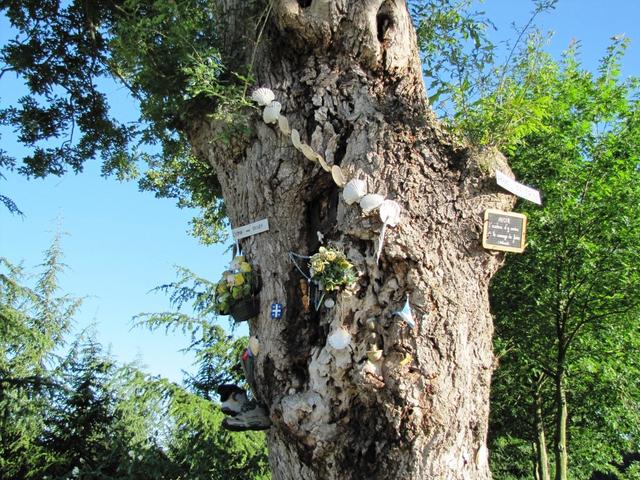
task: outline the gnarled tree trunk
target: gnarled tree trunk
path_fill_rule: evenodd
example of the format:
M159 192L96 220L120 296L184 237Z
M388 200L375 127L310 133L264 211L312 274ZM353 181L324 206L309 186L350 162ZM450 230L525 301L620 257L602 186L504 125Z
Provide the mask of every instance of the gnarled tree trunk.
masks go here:
M261 12L270 14L262 29L260 12L248 11L243 1L225 0L220 5L233 26L224 36L228 56L251 60L252 40L243 37L250 25L259 39L255 53L254 73L257 85L272 88L291 126L299 130L303 139L332 164L339 165L347 178L365 179L370 190L402 204L401 225L388 229L380 262L374 260L382 225L377 214L364 215L357 205L346 205L328 172L306 159L276 127L265 124L258 110L248 112L251 134L232 136L214 119L195 125L190 134L196 153L212 162L220 181L231 224L236 227L268 217L271 230L241 241L246 257L261 269L261 315L250 322L250 333L259 337L261 349L255 359L256 395L269 409L273 424L268 435L273 479L490 479L486 445L489 389L493 362L491 343L492 327L487 294L489 280L502 257L481 248L482 215L485 208L510 208L511 197L499 193L491 176L495 166L509 170L498 152L477 153L455 144L443 133L427 104L413 28L404 0L274 0ZM320 245L318 231L329 244L342 248L361 274L353 295L339 295L333 309L308 307L306 281L290 261L287 253L314 254ZM376 319L384 353L380 363L367 362L366 319ZM332 349L326 337L342 326L350 332L353 343L345 350ZM412 331L391 314L402 306L408 293L417 325ZM284 304L284 318L272 321L268 309L273 301Z

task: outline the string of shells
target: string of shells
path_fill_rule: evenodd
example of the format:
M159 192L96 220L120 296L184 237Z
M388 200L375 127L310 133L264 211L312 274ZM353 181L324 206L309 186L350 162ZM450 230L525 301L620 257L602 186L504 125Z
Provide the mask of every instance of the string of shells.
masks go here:
M336 165L329 166L323 156L313 150L311 146L301 141L299 130L291 128L286 117L281 114L282 105L276 100L274 92L270 89L262 87L253 91L251 97L259 106L263 107L263 121L269 125L276 125L280 131L285 137L289 137L293 147L299 151L310 161L319 163L323 170L331 174L333 180L337 186L343 189L343 199L348 206L357 202L366 216L378 209L383 226L381 230L376 257L376 264L379 259L384 241L387 226L394 227L400 222L401 207L396 201L387 199L381 194L367 192L367 186L365 181L357 178L347 181L340 167Z

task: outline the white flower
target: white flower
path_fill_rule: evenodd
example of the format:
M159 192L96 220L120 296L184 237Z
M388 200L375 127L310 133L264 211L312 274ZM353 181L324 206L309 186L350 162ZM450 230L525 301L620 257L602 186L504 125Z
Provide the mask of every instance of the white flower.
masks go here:
M74 477L77 477L79 475L80 471L78 467L76 465L74 468L73 466L72 472L71 472Z

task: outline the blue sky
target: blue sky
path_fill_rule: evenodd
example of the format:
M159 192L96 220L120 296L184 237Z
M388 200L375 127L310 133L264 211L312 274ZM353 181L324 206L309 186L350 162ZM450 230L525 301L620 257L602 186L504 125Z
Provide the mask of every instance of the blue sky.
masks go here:
M0 207L0 255L33 269L42 259L42 253L49 245L58 224L65 233L62 243L68 268L60 280L65 293L86 298L75 325L77 331L94 324L99 340L122 362L137 361L146 366L147 371L178 381L182 378L181 370L190 370L192 359L178 351L189 341L178 333L149 332L141 328L131 329L131 318L138 313L168 310L168 300L160 294L147 293L155 286L175 280L175 265L186 266L202 276L215 280L230 260L230 254L223 254L227 246L204 247L186 233L192 212L177 209L172 201L154 198L152 194L138 192L135 183L123 183L99 177L99 164L88 163L83 174L40 180L27 180L12 174L0 182L0 192L12 198L25 214L24 219L10 214ZM575 38L581 42L581 56L585 65L594 69L613 35L624 33L633 40L622 69L626 75L640 75L640 0L560 0L555 10L540 17L538 23L543 29L555 32L549 51L556 56ZM514 37L511 21L521 26L527 22L531 8L529 0L488 0L478 7L486 11L500 29L490 35L496 42ZM3 77L0 103L7 105L20 95L20 85ZM116 100L116 113L132 115L128 110L133 103L122 89L114 87L111 93ZM22 152L11 131L1 130L2 148L17 156ZM0 23L0 42L4 42L9 34L4 18Z

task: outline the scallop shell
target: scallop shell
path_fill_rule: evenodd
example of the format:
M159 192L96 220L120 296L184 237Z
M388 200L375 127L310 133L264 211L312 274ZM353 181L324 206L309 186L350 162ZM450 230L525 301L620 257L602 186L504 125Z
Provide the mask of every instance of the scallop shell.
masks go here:
M366 194L359 202L360 206L365 214L369 213L377 208L381 206L385 199L383 195L377 194Z
M380 360L382 357L383 351L381 350L369 350L371 351L367 351L367 355L368 359L372 362L376 362Z
M336 165L332 166L331 171L332 177L337 186L341 188L345 186L346 180L339 166Z
M258 88L251 94L251 99L257 103L261 106L267 106L275 99L275 95L273 91L267 88Z
M396 201L390 200L384 200L380 206L379 213L382 222L387 224L392 227L395 227L398 223L400 219L400 215L401 209L400 205Z
M360 200L367 192L367 188L365 180L356 179L352 179L345 185L343 193L343 197L346 203L350 205Z
M268 124L272 124L277 122L280 116L280 112L282 107L280 103L276 101L274 101L264 108L263 113L263 121Z
M249 349L250 349L254 356L258 356L260 349L259 341L255 336L251 336L249 339L248 344Z
M340 328L333 333L328 337L328 342L330 346L336 350L341 350L345 348L351 344L351 336L347 330Z
M282 115L279 115L278 120L278 126L282 134L286 136L290 135L291 131L288 121L286 117Z
M317 159L317 155L315 152L309 145L305 144L301 144L300 149L300 150L306 158L310 160L315 162Z
M294 147L299 150L301 149L302 144L300 140L300 136L298 131L296 129L292 129L291 132L291 140Z

